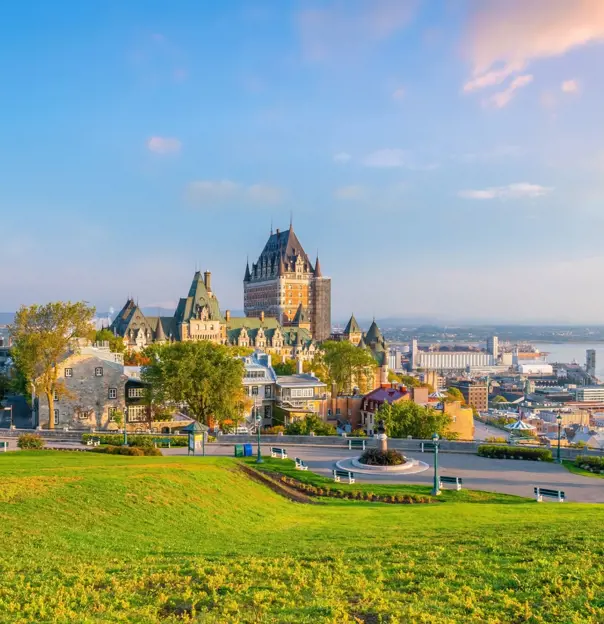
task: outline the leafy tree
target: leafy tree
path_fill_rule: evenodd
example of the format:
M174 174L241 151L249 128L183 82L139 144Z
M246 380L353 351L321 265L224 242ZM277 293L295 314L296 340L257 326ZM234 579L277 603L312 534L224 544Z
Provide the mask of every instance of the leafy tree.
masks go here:
M116 335L108 329L106 327L105 329L97 330L94 335L93 342L108 342L111 351L117 353L124 353L126 348L122 337Z
M277 375L292 375L296 373L296 361L292 359L288 359L283 362L279 362L272 365Z
M446 392L447 396L444 401L459 401L463 406L465 403L465 399L461 391L457 388L453 387L449 387Z
M201 423L210 426L213 422L240 421L247 400L242 383L244 368L242 360L232 356L229 347L207 341L183 342L161 345L152 345L145 351L151 362L142 369L142 379L152 390L155 404L166 405L170 403L180 403L185 405L190 415Z
M5 396L10 392L11 388L11 381L9 377L3 373L0 373L0 400L4 399Z
M315 414L309 414L305 418L295 420L285 428L285 435L308 435L312 432L319 436L323 436L336 435L336 430L334 426L324 421Z
M303 364L303 369L305 373L312 373L322 382L329 386L331 383L329 372L324 360L323 353L319 350L315 355L311 361L305 361Z
M376 420L383 419L387 435L396 438L404 438L410 436L414 438L425 439L431 438L435 432L442 437L453 437L447 431L451 421L451 417L439 410L435 410L429 407L424 407L411 401L403 401L394 404L384 403L377 412Z
M508 403L507 399L501 395L498 395L492 399L492 403Z
M58 364L69 349L71 342L74 338L88 336L95 309L84 302L55 302L43 305L22 306L16 314L14 322L10 329L13 341L12 356L18 368L30 387L39 390L47 399L49 411L49 428L54 429L54 399L55 393L59 396L67 394L66 386L58 380Z
M133 351L126 351L124 355L124 364L127 366L144 366L150 364L150 360L148 356L144 353Z
M351 392L353 387L358 384L362 392L373 386L374 372L377 364L370 351L366 349L361 349L347 341L327 341L322 345L324 353L323 359L331 381L336 386L338 394Z

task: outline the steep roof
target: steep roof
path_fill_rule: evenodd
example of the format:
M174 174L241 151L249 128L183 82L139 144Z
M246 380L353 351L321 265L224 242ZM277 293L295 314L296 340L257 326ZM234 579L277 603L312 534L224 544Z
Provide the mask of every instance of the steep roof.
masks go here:
M302 303L300 303L297 310L292 323L294 325L299 325L302 323L310 323L308 313L304 307Z
M231 317L226 323L227 337L228 344L236 344L242 331L245 330L251 342L255 342L258 332L262 329L267 340L272 341L276 332L280 331L285 346L301 346L308 347L313 341L311 333L304 328L289 326L283 328L275 317L267 317L263 320L255 317Z
M152 327L149 325L148 320L145 316L142 311L132 298L129 298L123 307L113 321L109 329L119 336L125 336L128 331L137 331L141 329L152 331Z
M357 333L363 333L353 313L345 328L343 333L346 335Z
M295 263L298 257L302 260L305 272L315 273L313 267L291 224L289 230L282 232L278 230L270 235L267 242L256 263L252 265L251 275L252 279L258 277L259 268L263 265L268 266L270 275L272 276L295 270Z
M175 313L175 320L177 324L185 323L197 316L199 310L206 308L208 313L208 319L220 321L224 320L220 311L219 303L216 297L213 293L209 293L206 288L203 276L200 271L196 271L192 281L188 296L187 298L181 298Z
M246 268L245 272L244 279L245 282L249 282L251 279L250 269L249 266L249 262L246 262Z
M315 277L322 277L322 273L321 269L318 255L317 254L314 273L315 273Z
M376 342L384 342L383 336L374 319L371 325L365 336L365 342L369 344Z

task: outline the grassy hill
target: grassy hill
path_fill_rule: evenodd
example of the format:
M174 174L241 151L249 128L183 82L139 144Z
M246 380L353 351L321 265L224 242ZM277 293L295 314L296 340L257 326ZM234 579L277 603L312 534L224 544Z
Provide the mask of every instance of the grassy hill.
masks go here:
M442 503L419 505L393 505L323 499L321 504L306 505L293 503L246 477L229 458L135 458L82 453L26 452L0 454L0 622L201 622L205 623L270 622L280 623L413 622L604 622L604 545L601 539L604 508L596 505L519 503L511 504Z

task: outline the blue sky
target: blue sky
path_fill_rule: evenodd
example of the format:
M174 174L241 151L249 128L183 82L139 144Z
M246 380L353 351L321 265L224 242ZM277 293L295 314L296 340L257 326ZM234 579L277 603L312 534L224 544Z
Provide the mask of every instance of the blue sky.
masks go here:
M212 270L214 287L223 308L241 309L245 260L259 255L272 224L286 229L292 212L295 229L311 257L319 250L323 271L333 278L333 317L388 315L490 320L596 322L604 320L603 272L604 196L604 4L599 0L405 0L168 2L14 2L5 7L0 28L0 221L3 233L0 255L0 310L56 299L86 299L102 310L120 306L129 294L148 306L170 306L186 293L195 267Z

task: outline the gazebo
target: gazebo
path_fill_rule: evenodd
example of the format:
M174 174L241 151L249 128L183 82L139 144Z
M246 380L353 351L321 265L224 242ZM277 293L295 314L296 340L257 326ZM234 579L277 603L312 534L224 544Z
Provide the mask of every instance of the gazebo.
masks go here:
M505 425L505 429L511 432L526 431L532 431L536 429L534 426L529 424L530 423L525 422L520 418L512 423Z

